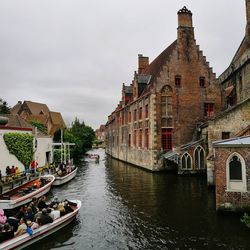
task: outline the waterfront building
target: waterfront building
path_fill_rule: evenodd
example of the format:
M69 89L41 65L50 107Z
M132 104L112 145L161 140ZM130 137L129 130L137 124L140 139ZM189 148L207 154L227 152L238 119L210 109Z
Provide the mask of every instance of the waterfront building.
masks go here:
M26 121L17 115L5 114L1 114L0 116L6 118L6 122L4 124L0 124L0 169L3 175L5 175L5 170L6 166L19 166L20 171L24 171L28 166L24 166L23 164L16 156L9 152L4 140L4 134L9 133L26 133L30 134L34 136L33 146L34 152L34 159L38 164L38 166L44 166L49 163L53 162L52 156L53 158L52 151L52 139L49 135L44 135L43 133L36 129Z
M184 7L178 11L178 18L177 39L160 54L156 59L149 63L149 58L142 55L138 55L138 69L135 73L131 84L122 86L122 97L117 107L108 118L106 125L106 152L115 158L125 161L152 171L157 171L167 169L178 168L180 173L189 172L205 171L206 164L204 143L196 129L200 124L206 122L217 114L221 109L221 95L220 86L216 80L216 76L196 42L194 34L194 30L191 11Z
M65 123L62 117L61 113L52 111L51 112L46 104L29 101L23 101L25 102L18 101L18 102L11 110L11 114L17 114L22 118L29 122L33 121L37 121L41 123L47 127L48 134L52 136L53 136L55 132L59 129L65 129L66 127Z
M236 53L227 69L219 76L218 80L222 90L222 112L221 112L207 123L202 125L200 128L202 136L207 142L208 153L207 162L207 175L208 185L217 185L215 180L219 179L215 175L215 166L219 165L215 162L219 159L214 159L213 146L212 142L219 140L248 135L250 134L250 0L246 0L246 26L245 35ZM225 164L223 168L226 168Z

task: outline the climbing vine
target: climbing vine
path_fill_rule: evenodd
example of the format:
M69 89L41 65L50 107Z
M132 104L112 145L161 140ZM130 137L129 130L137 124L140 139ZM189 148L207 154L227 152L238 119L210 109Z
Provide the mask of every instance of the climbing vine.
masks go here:
M28 168L31 161L33 157L33 135L32 135L25 133L7 133L5 134L4 135L4 140L7 147L10 153L16 156L18 160L24 164L25 168Z

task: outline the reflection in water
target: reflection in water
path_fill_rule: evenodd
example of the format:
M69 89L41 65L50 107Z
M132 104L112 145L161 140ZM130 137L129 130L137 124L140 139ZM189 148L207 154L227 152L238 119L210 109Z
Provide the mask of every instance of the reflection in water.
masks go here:
M82 200L82 208L75 222L49 237L33 245L30 249L98 249L207 249L247 249L250 244L249 231L242 225L237 216L224 216L216 214L214 192L207 189L205 178L179 176L163 173L150 173L140 169L106 157L103 150L94 150L90 153L100 153L100 163L90 162L84 163L79 168L76 179L61 187L53 188L50 196L56 195L62 198L73 198Z

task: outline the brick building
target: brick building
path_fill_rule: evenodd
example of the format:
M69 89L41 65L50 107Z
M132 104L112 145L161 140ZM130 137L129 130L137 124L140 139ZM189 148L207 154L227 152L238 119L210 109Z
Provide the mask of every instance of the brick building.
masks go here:
M198 125L207 121L213 117L221 110L221 92L216 77L199 47L196 43L192 21L192 13L184 6L178 13L178 18L177 39L159 55L156 59L149 63L149 58L142 55L138 55L138 70L134 73L134 77L131 84L127 86L123 83L122 92L122 98L117 107L108 118L106 126L106 152L116 158L153 171L161 170L178 166L181 171L193 171L205 169L205 152L196 130Z
M47 105L42 103L38 103L30 101L24 101L23 104L20 100L11 110L11 114L15 115L19 115L22 118L29 122L33 121L37 121L41 123L47 127L48 134L52 136L53 136L55 132L59 129L65 129L66 127L65 123L62 117L61 113L57 112L50 111Z
M217 179L214 174L215 170L215 164L217 165L214 159L212 142L218 140L227 139L249 134L250 116L250 0L246 0L246 30L245 35L241 43L228 68L219 76L218 81L221 86L222 92L222 111L212 119L205 125L203 124L201 128L202 132L202 137L206 138L208 149L207 169L208 185L215 185L215 178Z
M216 209L229 210L242 210L250 209L250 137L248 136L237 138L214 142L213 145L215 149L215 165L216 187Z

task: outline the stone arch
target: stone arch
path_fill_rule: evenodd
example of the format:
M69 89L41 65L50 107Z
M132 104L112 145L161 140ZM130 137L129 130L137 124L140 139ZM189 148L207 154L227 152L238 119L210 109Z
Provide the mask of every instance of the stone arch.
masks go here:
M193 155L195 165L195 169L205 169L205 151L203 147L199 145L199 146L196 147L194 151L194 157Z
M186 152L182 155L181 160L181 169L186 170L192 170L192 159L191 155L187 152Z

